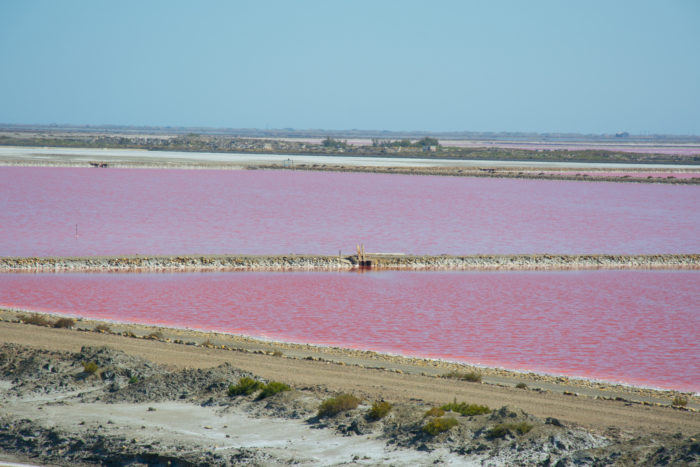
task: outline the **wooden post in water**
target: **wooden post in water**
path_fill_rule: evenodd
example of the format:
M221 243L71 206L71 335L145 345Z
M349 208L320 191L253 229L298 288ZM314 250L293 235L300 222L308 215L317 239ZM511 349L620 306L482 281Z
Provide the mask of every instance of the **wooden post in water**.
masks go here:
M366 259L366 254L364 246L364 244L358 244L357 246L357 250L358 264L361 268L364 267L371 267L371 261Z

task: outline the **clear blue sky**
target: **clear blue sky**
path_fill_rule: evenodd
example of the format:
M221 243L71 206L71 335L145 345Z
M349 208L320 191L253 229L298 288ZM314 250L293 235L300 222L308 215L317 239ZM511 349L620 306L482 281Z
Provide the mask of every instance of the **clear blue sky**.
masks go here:
M607 133L625 130L634 133L700 134L700 0L572 1L264 1L62 1L2 0L0 4L0 122L198 126L238 128L298 128L457 131L514 131Z

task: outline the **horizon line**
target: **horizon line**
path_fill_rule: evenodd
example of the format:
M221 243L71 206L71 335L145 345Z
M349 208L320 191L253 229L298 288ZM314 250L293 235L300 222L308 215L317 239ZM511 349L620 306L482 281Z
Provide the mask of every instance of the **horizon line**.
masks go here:
M56 129L111 130L115 129L173 131L182 132L196 130L213 133L218 132L233 133L237 132L246 133L254 132L261 133L289 133L294 132L311 133L303 137L311 137L315 134L320 136L348 135L353 134L357 137L379 137L383 135L450 136L464 137L489 136L585 137L589 138L594 137L614 138L620 141L638 138L700 138L700 134L666 133L654 133L650 132L634 133L623 130L615 132L602 133L561 131L549 131L485 130L426 130L422 129L406 130L364 129L353 128L348 129L304 128L285 127L273 128L249 127L236 127L193 125L145 125L104 123L100 124L84 123L18 123L0 122L0 129L20 128L27 129Z

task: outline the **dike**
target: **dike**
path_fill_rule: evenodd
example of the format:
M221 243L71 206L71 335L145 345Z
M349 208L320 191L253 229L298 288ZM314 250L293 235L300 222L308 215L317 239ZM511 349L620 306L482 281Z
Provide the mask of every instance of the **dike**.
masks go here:
M297 270L302 271L369 270L567 270L590 269L700 269L700 254L618 255L557 255L547 254L513 255L419 256L395 254L368 254L362 266L357 256L290 255L235 255L119 256L57 257L0 257L0 271L7 272L70 271L186 271L196 270L207 271L256 271L274 271Z

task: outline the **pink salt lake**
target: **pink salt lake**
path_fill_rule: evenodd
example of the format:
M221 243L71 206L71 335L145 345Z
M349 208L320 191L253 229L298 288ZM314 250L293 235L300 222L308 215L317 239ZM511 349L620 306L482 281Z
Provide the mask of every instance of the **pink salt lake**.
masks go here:
M380 174L234 170L230 171L184 170L0 167L0 256L65 256L151 254L325 254L350 253L358 242L363 242L369 251L400 252L417 254L604 253L621 254L700 253L700 186L677 186L648 184L386 175Z
M371 250L421 254L522 253L698 253L700 249L700 186L406 176L351 173L44 168L1 167L0 172L0 256L100 255L214 253L265 254L350 252L360 240ZM698 348L700 272L694 271L591 271L583 272L387 272L358 275L350 273L0 274L0 305L92 317L220 330L276 339L363 348L687 390L700 391L700 352Z
M419 272L389 271L360 274L348 272L235 272L201 273L0 274L0 306L104 319L229 332L284 341L323 344L461 361L514 369L529 370L689 391L700 391L700 309L700 271Z

